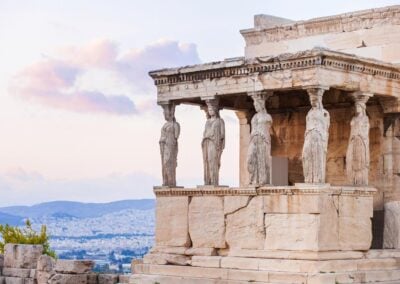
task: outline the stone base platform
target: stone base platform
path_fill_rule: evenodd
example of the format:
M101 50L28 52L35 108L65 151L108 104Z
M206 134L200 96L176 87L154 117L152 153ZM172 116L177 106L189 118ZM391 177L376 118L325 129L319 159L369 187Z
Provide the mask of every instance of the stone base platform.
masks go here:
M152 284L156 283L163 284L224 284L255 283L262 284L272 283L332 284L341 283L400 283L400 250L371 250L367 252L326 252L322 253L306 252L302 255L287 255L290 259L276 258L250 257L228 256L193 256L186 266L165 264L134 264L133 269L134 274L130 280L130 284ZM281 252L285 255L291 252ZM277 258L277 252L273 252ZM268 256L269 251L264 254ZM247 254L245 250L242 254Z
M174 247L200 249L231 250L242 249L265 250L314 251L364 251L370 248L372 238L371 219L373 212L373 194L377 191L373 188L367 187L331 186L327 184L297 184L293 186L275 186L234 188L218 187L188 188L163 188L154 190L157 198L156 215L156 247Z
M155 247L144 257L143 263L132 266L134 274L129 281L133 284L156 283L162 284L177 283L197 284L238 283L302 283L306 284L367 283L396 281L400 284L400 252L376 251L367 252L370 247L372 238L371 219L373 212L373 194L377 191L372 187L333 186L326 184L296 184L292 186L273 186L232 188L221 187L181 188L154 188L157 197Z

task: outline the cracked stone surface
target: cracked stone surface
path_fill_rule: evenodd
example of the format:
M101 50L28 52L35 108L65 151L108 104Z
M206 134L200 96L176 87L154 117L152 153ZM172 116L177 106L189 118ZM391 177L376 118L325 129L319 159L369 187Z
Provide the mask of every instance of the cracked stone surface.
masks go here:
M195 248L226 248L225 237L224 203L224 197L212 196L206 196L204 197L193 197L189 207L189 231L192 242L192 246Z
M230 248L235 249L235 248L254 249L263 249L265 237L264 230L264 221L263 202L263 198L259 196L252 198L246 207L245 207L226 215L226 240Z

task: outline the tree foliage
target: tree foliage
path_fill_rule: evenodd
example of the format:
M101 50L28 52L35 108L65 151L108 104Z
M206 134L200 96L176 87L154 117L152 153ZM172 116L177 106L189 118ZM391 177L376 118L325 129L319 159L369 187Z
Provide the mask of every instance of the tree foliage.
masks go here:
M44 225L41 226L40 232L36 232L32 227L30 220L27 220L24 228L15 227L8 225L0 225L0 234L2 238L0 242L0 253L4 253L4 248L5 244L9 243L18 244L22 244L43 245L43 253L52 257L56 257L55 251L51 250L49 242L49 237L47 233L47 227Z

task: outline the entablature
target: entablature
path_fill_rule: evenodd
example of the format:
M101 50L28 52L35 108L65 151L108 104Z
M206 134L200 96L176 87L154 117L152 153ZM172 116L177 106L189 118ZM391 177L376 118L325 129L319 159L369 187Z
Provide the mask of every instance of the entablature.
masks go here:
M268 90L275 91L302 89L318 85L349 91L362 91L380 95L400 98L400 68L395 65L376 60L320 48L313 49L292 54L285 54L275 57L267 57L250 59L240 58L229 59L224 61L191 66L153 71L149 73L157 87L159 102L179 100L183 102L187 99L238 94L247 94L247 92Z

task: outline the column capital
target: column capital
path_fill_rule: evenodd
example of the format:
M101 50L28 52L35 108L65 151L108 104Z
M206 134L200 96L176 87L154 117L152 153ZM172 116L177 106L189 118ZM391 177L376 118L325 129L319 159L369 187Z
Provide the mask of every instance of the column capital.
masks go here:
M160 106L165 106L172 105L176 106L180 104L179 102L168 100L164 101L157 101L157 104Z
M319 86L310 86L303 88L303 89L307 91L307 92L310 97L317 96L323 96L324 92L330 89L331 88L327 86L323 86L317 85Z
M217 95L212 95L210 96L203 96L199 99L201 99L201 101L207 101L205 102L215 100L219 100L219 97L215 96Z
M330 86L322 85L308 85L310 86L306 86L301 89L303 89L308 91L311 90L321 90L326 91L330 89Z
M265 100L272 96L273 95L273 91L271 90L263 90L259 91L251 91L246 94L254 99L255 98L264 98Z
M357 91L353 91L355 92L351 92L350 94L356 103L357 102L363 103L365 104L368 100L368 99L374 95L373 93L367 92Z

